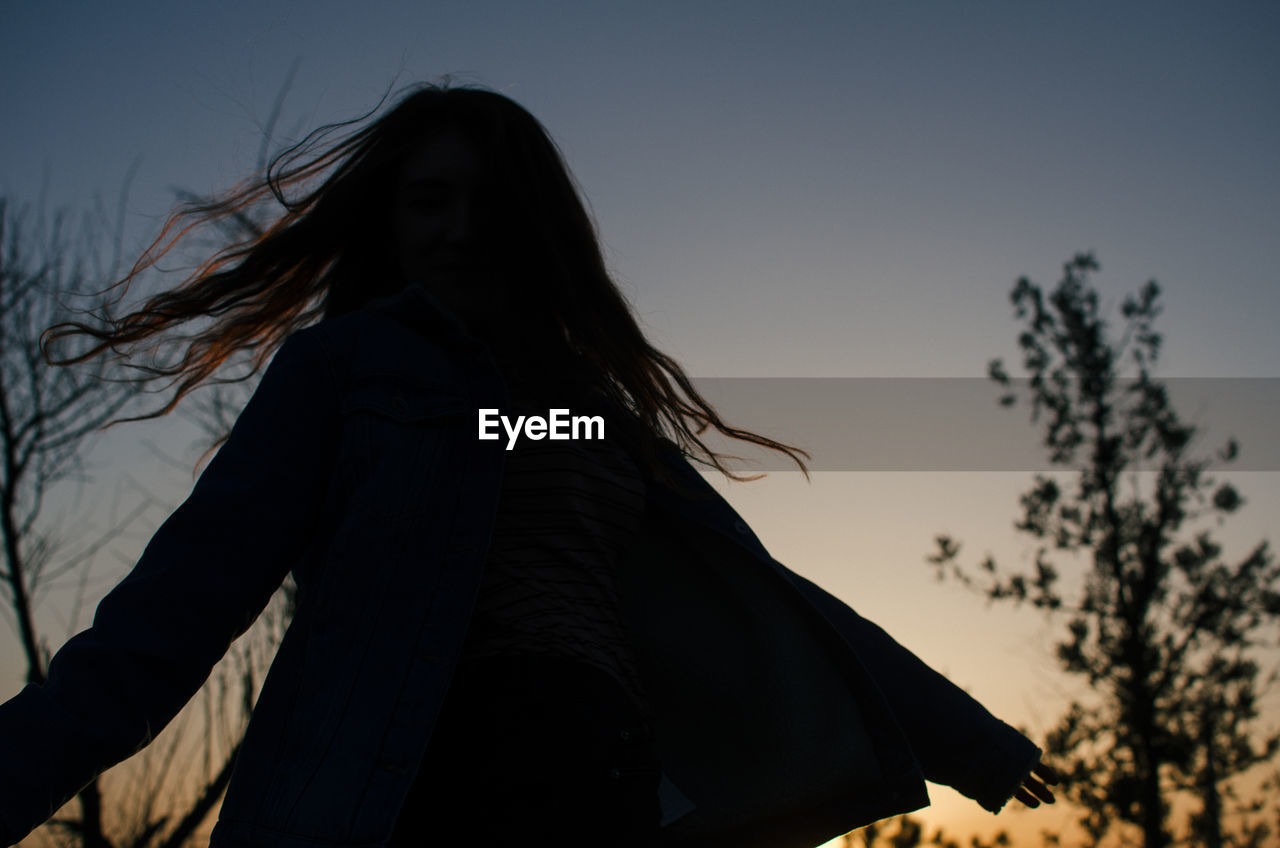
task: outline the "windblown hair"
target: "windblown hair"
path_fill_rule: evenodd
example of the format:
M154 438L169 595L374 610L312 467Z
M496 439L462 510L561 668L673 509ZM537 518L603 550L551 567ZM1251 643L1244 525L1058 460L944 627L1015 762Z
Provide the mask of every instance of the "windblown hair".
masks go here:
M249 354L251 369L241 380L257 372L291 333L318 320L350 312L404 288L392 241L391 215L395 175L404 158L435 133L460 131L489 167L502 190L504 254L518 259L521 298L558 329L558 338L598 375L598 389L630 417L643 461L665 481L671 478L658 460L655 445L665 440L690 459L713 466L735 481L758 478L736 476L723 463L733 457L716 453L699 438L710 426L727 436L788 454L808 476L802 450L726 424L697 390L679 365L644 338L631 307L607 271L593 221L557 146L537 119L509 98L480 88L425 84L412 87L382 116L369 120L379 107L354 120L323 126L275 158L264 174L212 200L181 205L126 276L111 286L122 299L130 283L194 233L211 228L248 234L213 255L176 287L153 296L123 317L95 316L105 327L70 321L48 328L41 339L45 359L52 364L73 364L108 352L124 361L146 353L152 362L129 366L141 372L138 383L171 377L172 396L160 410L119 421L151 419L169 413L189 393L212 378L232 355ZM95 341L73 357L54 359L49 346L60 338L86 335ZM273 197L285 211L266 228L252 226L254 210ZM184 351L175 363L159 362L158 350L176 339ZM193 321L203 325L199 331L180 337L175 331Z

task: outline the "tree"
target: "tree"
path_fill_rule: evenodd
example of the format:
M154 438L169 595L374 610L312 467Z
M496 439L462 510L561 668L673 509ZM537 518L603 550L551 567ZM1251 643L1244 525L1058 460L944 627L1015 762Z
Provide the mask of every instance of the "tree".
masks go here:
M897 827L892 834L887 829L888 821L877 822L846 834L842 839L846 848L919 848L923 846L936 846L940 848L1010 848L1013 844L1006 831L1000 831L988 842L976 836L971 836L967 842L958 841L950 837L941 829L936 830L931 838L926 839L924 823L910 815L902 815L891 820Z
M84 523L51 519L50 495L59 484L82 485L88 481L84 460L99 431L142 393L138 383L114 378L103 359L70 367L48 367L40 352L40 331L72 315L62 298L75 298L82 309L103 309L102 295L91 293L93 281L113 277L113 269L100 267L101 215L75 227L66 212L47 217L16 211L0 197L0 541L3 545L0 598L15 630L29 683L44 682L51 653L35 617L39 602L49 590L62 586L75 590L78 606L95 560L126 533L145 512L161 505L149 492L135 485L132 509L112 512L106 529L98 533ZM180 798L168 790L192 764L191 736L176 728L139 758L140 779L118 782L95 780L78 795L78 813L62 814L49 823L59 842L102 848L115 845L133 848L178 848L208 819L226 785L264 659L277 640L281 616L276 603L262 626L270 633L265 639L244 641L213 677L202 698L207 725L230 724L222 734L202 733L204 771ZM210 744L215 737L225 740L217 751Z
M1100 267L1090 253L1066 262L1062 279L1049 295L1023 277L1010 293L1016 317L1025 324L1018 341L1028 379L1025 392L1052 462L1067 475L1036 475L1033 487L1021 497L1022 514L1015 527L1037 542L1033 566L1019 571L1003 571L988 557L974 570L957 564L958 543L943 535L930 558L940 577L951 575L994 600L1030 604L1067 624L1056 653L1062 669L1089 682L1091 693L1072 702L1046 741L1047 753L1064 764L1065 793L1086 812L1081 823L1096 844L1118 822L1138 828L1146 848L1170 845L1170 801L1180 793L1199 797L1200 808L1189 820L1189 835L1198 845L1217 846L1266 836L1224 833L1224 800L1234 778L1275 755L1280 739L1257 731L1259 684L1258 647L1273 638L1280 618L1280 571L1264 540L1240 560L1228 563L1206 520L1221 522L1245 503L1233 485L1208 476L1209 460L1191 453L1197 429L1178 417L1164 384L1152 375L1162 341L1153 324L1160 312L1159 287L1153 280L1123 301L1121 338L1112 340L1089 276ZM1079 591L1064 590L1054 554L1090 554ZM990 362L989 376L1007 391L999 402L1012 407L1020 395L999 359ZM1225 463L1235 459L1239 447L1230 439L1219 455ZM1126 364L1133 378L1120 379Z
M137 512L115 522L113 529L69 552L70 540L59 537L40 523L51 487L62 481L82 476L84 451L91 437L133 397L129 388L103 379L102 369L50 369L42 362L39 332L64 314L53 293L84 292L89 275L86 264L92 255L93 233L72 234L65 214L55 215L50 223L40 218L28 233L29 216L13 213L4 199L0 199L0 536L4 549L3 585L7 609L12 611L27 670L27 682L44 682L49 654L38 634L33 612L37 593L51 583L81 568L132 521ZM78 833L86 846L108 845L102 830L100 793L97 780L80 793L81 818L65 827Z

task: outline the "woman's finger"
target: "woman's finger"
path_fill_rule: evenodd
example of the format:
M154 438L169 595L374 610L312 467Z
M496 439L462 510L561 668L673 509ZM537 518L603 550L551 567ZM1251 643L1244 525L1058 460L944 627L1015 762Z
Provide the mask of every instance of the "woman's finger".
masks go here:
M1020 787L1015 792L1013 797L1029 808L1037 808L1041 803L1029 792L1024 787Z
M1051 790L1044 784L1032 777L1029 777L1024 783L1024 787L1029 793L1034 795L1038 800L1051 805L1056 800Z
M1033 773L1047 784L1052 785L1056 785L1061 782L1061 777L1057 770L1040 761L1033 769Z

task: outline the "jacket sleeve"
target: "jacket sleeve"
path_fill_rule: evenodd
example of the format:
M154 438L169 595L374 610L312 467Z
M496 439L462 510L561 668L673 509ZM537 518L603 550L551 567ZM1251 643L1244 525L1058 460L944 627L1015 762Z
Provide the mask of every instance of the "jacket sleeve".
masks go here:
M993 813L1000 810L1039 761L1042 751L1023 735L991 714L978 702L895 641L886 632L807 579L788 572L800 590L839 631L879 686L907 737L927 779L956 789Z
M91 627L73 637L51 659L45 684L30 684L0 708L0 844L13 844L46 820L98 774L147 745L197 691L233 641L253 623L315 532L339 434L338 397L318 327L293 333L277 353L227 439L199 479L187 500L160 526L131 572L99 602Z

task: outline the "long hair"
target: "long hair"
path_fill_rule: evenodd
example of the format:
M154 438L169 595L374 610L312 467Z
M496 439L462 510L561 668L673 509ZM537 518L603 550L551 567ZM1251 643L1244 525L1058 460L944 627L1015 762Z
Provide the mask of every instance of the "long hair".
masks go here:
M353 120L323 126L275 158L262 175L210 201L181 205L125 277L112 285L122 298L130 283L199 229L234 226L272 196L285 211L269 226L218 251L176 287L153 296L123 317L97 316L105 328L70 320L47 329L42 337L42 352L50 364L71 364L109 352L123 360L147 352L154 361L130 366L142 372L139 382L172 377L173 393L162 409L117 421L151 419L171 412L182 398L209 379L234 354L249 354L252 377L291 333L318 320L349 312L404 288L391 239L392 192L398 167L423 140L446 129L463 133L502 187L504 254L518 258L522 297L558 330L557 337L598 375L597 389L631 418L632 431L648 436L635 442L646 465L666 482L672 479L657 458L656 444L664 441L692 460L713 466L733 480L754 480L731 473L723 460L737 458L711 451L700 437L710 426L727 436L788 454L808 477L802 450L726 424L695 388L679 364L648 342L624 296L608 274L592 219L557 146L537 119L509 98L482 88L426 84L411 87L382 116L369 120L377 109ZM183 354L174 363L159 362L156 353L176 328L199 321L204 328L179 339ZM55 361L49 347L60 338L80 335L97 340L75 356Z

